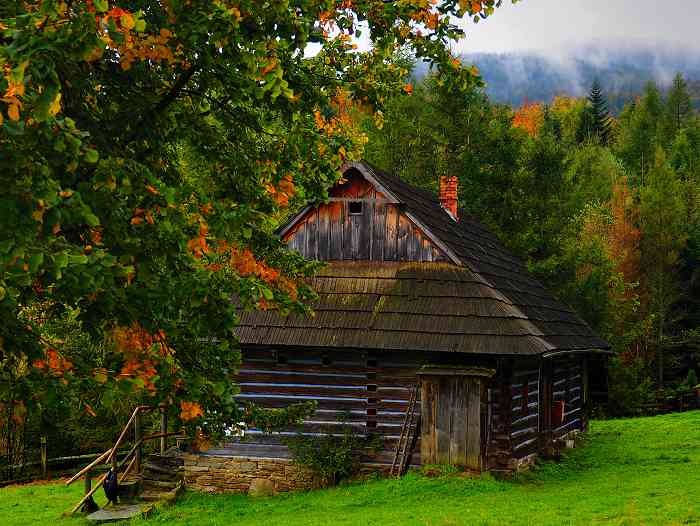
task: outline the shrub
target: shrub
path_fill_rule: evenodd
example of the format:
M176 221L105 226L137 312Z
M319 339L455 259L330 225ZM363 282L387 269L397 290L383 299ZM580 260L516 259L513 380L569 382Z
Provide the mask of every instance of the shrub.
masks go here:
M348 479L358 472L361 454L368 452L373 453L382 447L382 442L380 438L375 436L357 434L350 425L343 425L341 429L336 426L327 428L324 433L319 436L308 436L300 433L294 437L286 439L285 443L289 448L292 455L293 462L309 469L317 476L324 487L332 486L344 479Z

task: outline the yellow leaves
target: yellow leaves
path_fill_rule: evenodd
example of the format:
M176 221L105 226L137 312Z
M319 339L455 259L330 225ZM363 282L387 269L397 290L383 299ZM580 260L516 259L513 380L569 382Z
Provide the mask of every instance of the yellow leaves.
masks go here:
M68 190L64 191L60 191L59 193L59 196L63 198L68 198L72 196L74 191Z
M62 95L59 91L56 95L49 107L49 115L54 116L60 112L61 108L61 103L60 105Z
M132 217L130 221L130 224L134 225L138 225L143 223L144 219L141 217Z
M20 117L19 109L19 105L17 104L11 104L8 108L8 117L13 121L18 121Z
M43 223L43 217L45 213L47 207L45 202L42 198L36 201L36 209L31 213L31 217L39 223Z
M108 378L108 373L107 369L103 368L98 368L93 371L93 376L95 380L96 381L101 384L105 384L107 382Z
M52 232L54 235L58 235L60 232L61 231L61 227L60 223L55 223L52 228Z
M201 406L197 402L181 401L180 404L181 411L180 415L180 419L185 422L190 421L203 416L203 410Z
M120 16L120 21L121 25L124 29L129 30L133 29L135 25L135 21L133 16L129 13Z

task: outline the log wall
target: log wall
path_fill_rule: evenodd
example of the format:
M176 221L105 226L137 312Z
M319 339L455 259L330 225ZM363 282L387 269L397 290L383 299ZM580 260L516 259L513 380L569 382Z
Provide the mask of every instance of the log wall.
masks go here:
M241 390L238 400L251 402L264 407L277 408L304 401L313 400L317 402L317 412L300 426L269 434L254 429L248 430L243 440L235 439L210 453L222 455L249 455L282 458L289 458L289 453L282 439L299 434L310 436L341 431L348 425L360 436L377 435L383 439L384 450L375 456L363 460L380 464L391 463L396 442L400 433L411 390L418 381L417 371L421 364L420 356L406 352L392 353L388 352L376 353L362 351L330 352L307 350L244 349L237 381ZM418 464L420 455L416 452L411 464Z
M350 174L345 184L336 187L332 190L330 202L309 210L284 237L290 249L295 250L308 259L325 260L419 261L448 261L447 257L407 216L398 205L388 201L384 195L358 175Z
M553 418L551 423L552 439L556 441L572 431L584 429L584 405L583 394L584 390L583 381L584 377L583 370L583 359L579 357L556 360L552 365L552 399L554 404L563 402L564 409L563 414L563 419L555 421L555 411L553 411Z
M512 450L514 458L522 458L537 453L539 446L540 404L539 389L540 371L538 362L530 362L524 361L514 366L511 388L511 414L510 433Z

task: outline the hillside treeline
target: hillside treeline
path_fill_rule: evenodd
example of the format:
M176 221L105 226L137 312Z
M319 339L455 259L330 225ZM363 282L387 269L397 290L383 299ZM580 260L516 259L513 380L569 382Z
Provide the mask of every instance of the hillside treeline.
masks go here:
M685 80L679 75L665 94L653 83L615 119L607 111L604 89L596 82L587 98L556 97L551 105L527 104L517 109L492 103L481 88L475 88L466 96L451 91L429 76L411 95L390 101L381 127L368 122L367 160L417 185L436 191L440 175L457 175L461 208L490 226L508 247L525 261L529 269L611 343L614 352L609 373L610 414L627 414L681 395L695 387L700 356L700 269L700 119L693 111Z

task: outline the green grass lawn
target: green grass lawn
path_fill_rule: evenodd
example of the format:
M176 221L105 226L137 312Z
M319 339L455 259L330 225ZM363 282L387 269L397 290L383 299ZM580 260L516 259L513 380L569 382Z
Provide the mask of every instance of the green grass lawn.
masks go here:
M380 480L349 485L327 490L256 499L240 496L186 494L175 506L158 510L147 521L139 520L132 524L152 523L174 525L299 525L356 524L487 525L642 524L700 524L700 411L656 417L593 422L584 447L571 451L561 463L545 463L533 472L514 481L496 481L487 476L475 480L456 475L433 478L412 474L400 480ZM9 526L34 524L83 525L88 521L79 517L68 519L58 517L80 497L82 483L67 488L61 484L40 484L0 489L0 525Z

